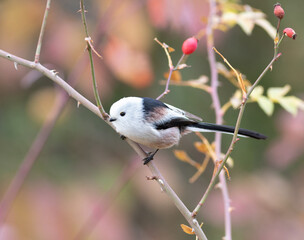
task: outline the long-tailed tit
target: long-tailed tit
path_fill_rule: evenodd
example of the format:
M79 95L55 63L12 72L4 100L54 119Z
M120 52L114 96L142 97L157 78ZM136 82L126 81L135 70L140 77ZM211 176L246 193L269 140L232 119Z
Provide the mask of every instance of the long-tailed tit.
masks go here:
M151 98L127 97L119 100L112 105L110 109L110 117L109 121L113 124L117 132L124 138L128 138L135 142L151 148L158 149L152 154L145 159L144 164L148 163L159 149L169 148L179 143L179 141L182 136L191 132L219 132L233 134L235 129L235 127L203 122L197 117L180 109ZM256 132L240 128L238 132L239 136L249 137L257 139L266 139L266 136Z

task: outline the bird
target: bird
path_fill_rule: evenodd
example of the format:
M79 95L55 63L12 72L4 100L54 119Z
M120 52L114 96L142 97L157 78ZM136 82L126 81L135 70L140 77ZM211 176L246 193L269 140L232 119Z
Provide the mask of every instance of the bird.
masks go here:
M204 122L198 117L181 109L152 98L144 97L124 97L112 104L109 113L110 117L109 120L113 125L117 133L119 133L122 139L127 138L137 143L156 150L148 155L144 160L144 165L151 161L159 149L166 149L178 144L182 136L192 132L217 132L233 134L236 128L232 126L220 125L212 123ZM238 136L247 137L258 139L266 139L266 136L257 132L240 128L238 131Z

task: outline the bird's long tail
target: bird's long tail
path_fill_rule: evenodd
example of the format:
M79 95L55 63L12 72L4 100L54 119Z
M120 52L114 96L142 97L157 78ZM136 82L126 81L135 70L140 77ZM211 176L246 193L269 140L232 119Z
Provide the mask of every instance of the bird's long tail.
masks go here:
M235 127L231 126L221 125L203 122L199 122L201 123L196 123L192 124L187 127L187 130L201 132L220 132L224 133L233 134L235 130ZM257 132L245 129L240 128L238 132L238 136L249 137L257 139L265 139L268 137L264 135Z

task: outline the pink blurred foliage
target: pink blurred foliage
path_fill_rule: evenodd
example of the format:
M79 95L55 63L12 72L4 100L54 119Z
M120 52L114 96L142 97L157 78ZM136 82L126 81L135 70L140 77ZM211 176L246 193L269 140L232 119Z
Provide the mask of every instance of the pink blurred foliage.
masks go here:
M109 83L109 70L119 80L135 88L144 88L150 86L154 78L149 52L154 43L153 39L155 35L153 31L157 29L171 28L178 33L189 36L195 35L203 26L201 19L207 12L207 2L197 0L193 1L180 0L176 1L160 0L150 1L145 4L129 1L119 4L115 1L94 3L100 10L101 17L105 14L104 9L110 9L101 25L105 26L106 32L100 34L105 37L102 42L98 41L96 48L100 54L104 56L105 65L97 63L95 71L99 72L98 79L102 79L104 94L109 92L112 87ZM77 62L85 53L85 45L83 29L80 19L80 15L76 12L66 12L59 3L54 2L49 16L41 53L41 63L49 64L61 74L59 75L65 78L64 74L71 71ZM44 6L43 2L36 0L28 0L26 6L15 0L11 1L5 1L0 10L0 35L6 37L0 39L0 43L3 48L30 59L34 57L35 47L38 38ZM0 72L4 71L8 68L13 69L6 72L6 78L0 78L1 89L9 89L14 90L19 85L19 81L27 70L21 67L15 72L12 64L1 59ZM86 94L91 94L91 87L83 83L91 81L81 81L81 86ZM94 25L89 20L89 29L94 29ZM116 8L110 8L111 4L115 4ZM1 81L9 77L10 81ZM145 13L148 12L148 19ZM95 61L103 61L99 59Z
M83 33L79 29L79 21L75 21L78 19L71 19L67 17L63 17L59 16L57 20L52 20L57 22L49 26L42 51L42 57L41 61L53 64L58 68L68 70L72 69L75 65L75 61L80 57L78 56L84 55L85 45Z
M0 240L17 240L21 239L17 232L17 230L15 228L8 224L4 224L0 229Z
M104 59L107 65L113 72L117 78L133 87L137 88L141 88L146 87L150 85L154 76L151 66L149 58L147 53L135 49L129 46L127 42L119 39L115 37L111 37L105 47L104 52Z
M231 204L233 208L232 215L233 226L238 229L237 235L242 235L243 239L252 240L274 239L279 240L289 239L298 240L303 239L304 233L304 223L303 218L304 210L304 188L300 186L303 181L303 173L299 172L295 178L290 182L279 174L269 170L264 170L260 172L238 178L234 178L229 186L230 196L232 200ZM221 195L219 191L213 193L207 201L204 210L205 221L219 227L223 225L223 207Z
M10 236L10 238L0 238L2 240L13 240L18 239L14 236L23 236L23 239L65 240L74 238L95 206L97 202L100 203L101 194L97 188L79 183L62 186L52 185L44 182L34 184L29 188L25 188L18 198L11 213L4 231L1 236ZM98 224L90 234L90 239L99 239L110 240L131 239L130 227L127 219L126 212L117 204L112 208L103 216Z
M303 144L304 142L304 111L299 111L295 117L288 113L282 111L279 115L276 125L277 131L278 129L279 134L278 138L272 142L266 154L269 163L281 169L285 169L296 161L304 152Z
M153 25L158 28L164 28L168 27L185 34L189 36L195 35L198 31L202 29L203 25L201 20L208 12L208 1L193 0L195 1L179 0L174 1L166 0L149 0L147 3L147 7L149 15L150 20Z
M43 15L44 4L42 1L36 0L28 1L27 4L20 4L20 1L16 0L12 0L8 1L1 1L0 12L0 44L1 48L25 58L30 58L34 59L34 52L32 46L33 46L32 42L36 40L34 32L38 34L41 24L41 18ZM0 63L0 72L6 74L1 74L0 79L0 93L1 97L8 95L19 87L19 81L27 70L23 67L19 66L18 71L15 70L13 63L7 61L1 58Z

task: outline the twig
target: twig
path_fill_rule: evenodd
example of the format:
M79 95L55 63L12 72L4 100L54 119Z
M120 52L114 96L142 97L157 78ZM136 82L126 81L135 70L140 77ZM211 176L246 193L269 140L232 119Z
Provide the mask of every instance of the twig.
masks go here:
M43 66L39 63L35 63L16 56L0 49L0 57L4 58L10 61L18 63L20 65L33 69L35 69L63 88L69 95L82 105L98 116L102 119L103 118L97 106L96 106L78 92L60 77L52 71ZM147 165L152 173L153 176L157 176L159 180L158 183L177 207L184 216L190 225L194 230L196 234L200 240L205 240L207 239L204 233L200 227L197 221L179 198L166 181L161 175L159 171L156 167L152 160ZM130 145L141 158L147 157L147 153L141 149L141 147L137 144L128 139L127 140L128 144ZM114 127L109 121L105 121L109 126Z
M42 26L41 25L40 33L38 41L35 55L35 59L34 62L37 63L39 62L40 55L42 43L43 35L44 37L44 32L46 27L46 23L50 7L51 1L52 0L47 0L47 2L43 19Z
M108 117L108 115L105 111L101 102L100 97L98 91L96 79L95 75L95 71L94 67L92 50L92 48L94 52L96 52L94 48L92 46L92 41L90 35L89 37L88 29L86 21L85 10L83 0L80 0L80 7L82 18L83 23L85 31L86 38L85 39L87 43L87 48L89 55L91 70L93 85L94 94L98 109L99 109L102 116L105 121ZM97 54L99 57L101 56Z
M68 94L70 96L94 113L100 117L102 118L98 108L92 103L87 99L84 97L79 93L65 81L55 73L53 72L55 71L50 70L39 63L35 63L22 58L18 57L0 49L0 57L4 58L10 61L18 63L18 64L29 68L34 69L40 72L54 82L63 88Z
M169 72L168 77L166 82L166 86L164 92L156 98L158 100L162 98L162 97L170 92L169 87L171 78L173 71L176 71L179 67L180 64L184 59L186 55L184 54L182 55L177 64L174 68L174 66L172 62L171 56L170 55L170 51L174 51L175 50L171 48L167 45L168 44L162 43L156 38L154 38L155 41L160 45L161 45L165 52L168 60Z
M211 95L216 117L216 124L223 124L223 114L221 110L221 106L217 88L219 84L218 77L218 73L216 63L216 59L215 54L213 50L214 43L213 28L213 20L216 15L216 2L213 0L209 0L209 12L208 23L206 27L207 48L209 64L210 64L211 78ZM232 240L231 231L231 223L230 204L230 200L224 172L220 173L220 179L223 201L224 205L225 223L225 240ZM218 132L215 135L215 150L217 158L217 162L215 164L215 170L217 165L220 161L221 155L221 144L222 134ZM200 202L197 206L201 206ZM194 212L197 213L198 210Z
M169 70L169 74L166 82L166 86L164 92L155 99L158 100L162 98L162 97L170 92L169 87L170 82L173 70L174 67L172 65Z

